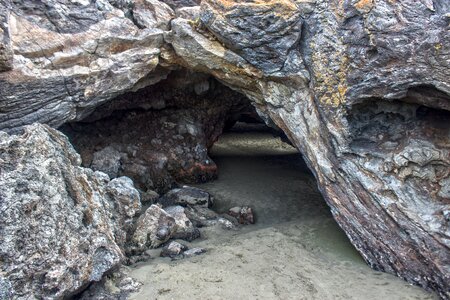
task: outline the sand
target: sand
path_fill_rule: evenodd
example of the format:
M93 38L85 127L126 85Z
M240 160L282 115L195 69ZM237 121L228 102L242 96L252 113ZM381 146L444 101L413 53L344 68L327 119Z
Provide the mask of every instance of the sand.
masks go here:
M235 132L224 134L210 153L220 169L219 180L198 186L215 195L215 211L224 211L235 205L249 205L254 208L257 224L245 226L237 231L229 231L219 228L202 229L202 238L186 245L206 248L208 252L200 256L178 261L157 257L159 249L154 251L155 258L133 266L130 275L144 283L140 292L131 295L131 299L438 299L436 295L410 285L397 277L370 269L352 246L345 235L333 219L326 204L317 189L315 180L304 164L296 150L268 132Z

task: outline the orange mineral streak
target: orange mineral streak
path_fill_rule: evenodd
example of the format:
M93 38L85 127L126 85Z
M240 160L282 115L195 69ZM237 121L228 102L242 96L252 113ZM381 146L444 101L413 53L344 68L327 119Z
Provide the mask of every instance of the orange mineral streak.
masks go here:
M238 9L241 7L249 7L256 10L265 9L272 9L275 13L280 14L287 14L289 15L297 11L297 6L294 1L286 0L275 1L273 0L250 0L244 1L222 0L205 0L202 2L205 2L222 10L231 10Z
M356 9L357 9L361 12L368 12L372 9L374 5L374 1L372 0L361 0L354 5Z

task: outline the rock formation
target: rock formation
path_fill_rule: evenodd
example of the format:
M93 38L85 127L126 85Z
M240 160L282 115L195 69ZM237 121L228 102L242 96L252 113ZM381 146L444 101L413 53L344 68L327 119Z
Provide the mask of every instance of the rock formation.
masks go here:
M23 134L10 136L2 132L0 143L0 163L1 167L0 186L0 255L1 259L0 272L0 295L6 295L1 299L20 298L27 299L32 295L37 298L60 298L69 296L83 289L92 281L100 281L104 273L119 265L124 255L123 248L126 238L126 226L140 209L139 194L129 179L122 177L109 182L108 175L80 167L81 160L64 135L59 132L44 125L26 126Z
M41 4L23 0L0 3L0 129L16 133L26 124L41 122L56 127L68 122L85 120L96 108L120 94L155 84L180 67L207 74L250 99L263 119L276 124L302 152L335 218L369 265L376 269L396 274L408 281L439 292L442 298L450 297L450 129L448 121L450 106L450 3L446 0L371 0L245 1L203 0L200 7L182 8L196 1L171 1L166 4L156 0L76 2L47 0Z

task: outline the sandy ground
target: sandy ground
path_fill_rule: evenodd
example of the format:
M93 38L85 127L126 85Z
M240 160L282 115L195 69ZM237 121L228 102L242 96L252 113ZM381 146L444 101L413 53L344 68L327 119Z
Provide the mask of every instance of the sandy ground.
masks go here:
M144 283L140 292L132 295L130 299L438 299L435 295L408 284L395 276L371 270L353 248L345 235L332 218L328 208L318 191L314 179L294 149L266 132L236 132L223 135L211 152L220 169L219 180L198 186L214 194L216 200L215 207L216 211L223 211L235 205L249 205L254 208L257 224L243 227L237 231L227 231L220 228L202 229L202 238L187 245L207 248L207 253L197 257L176 261L157 257L158 249L153 260L134 266L130 275Z

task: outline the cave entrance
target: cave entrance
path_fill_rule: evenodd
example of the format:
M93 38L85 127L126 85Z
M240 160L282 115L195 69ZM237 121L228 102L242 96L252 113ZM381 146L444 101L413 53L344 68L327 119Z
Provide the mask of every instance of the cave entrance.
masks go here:
M185 70L179 70L170 73L165 80L143 89L125 94L101 106L80 121L64 125L61 130L66 133L81 156L84 166L107 173L112 178L123 176L130 177L141 193L141 200L145 207L158 201L158 196L184 184L193 185L207 190L216 198L214 210L225 214L230 207L247 205L253 208L257 226L277 226L301 220L297 225L309 229L302 233L303 240L356 259L360 259L344 234L333 219L328 207L317 188L317 183L297 150L293 147L280 129L265 124L247 98L225 86L210 76Z
M269 128L261 120L248 99L205 74L193 73L187 70L177 70L167 75L167 79L156 84L121 96L99 107L89 115L80 116L80 121L61 127L81 155L84 166L107 173L110 177L129 176L139 190L144 209L154 203L160 203L168 191L186 184L194 185L208 191L215 199L213 209L222 214L233 206L251 206L254 212L256 224L224 229L214 211L215 225L201 227L201 237L186 243L191 247L207 248L207 255L172 261L153 253L147 262L132 266L130 275L144 284L139 294L133 295L129 299L169 299L210 298L233 299L237 295L245 299L263 298L276 299L322 299L341 298L374 299L417 294L417 290L407 287L404 282L390 275L373 272L363 261L334 220L324 200L318 191L315 179L296 150L277 128Z

